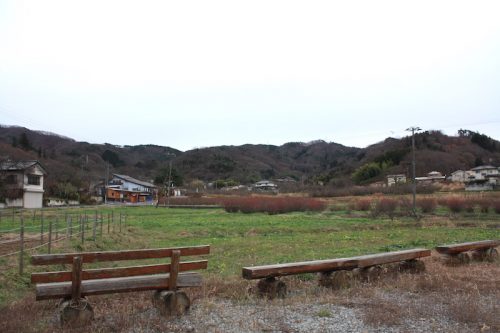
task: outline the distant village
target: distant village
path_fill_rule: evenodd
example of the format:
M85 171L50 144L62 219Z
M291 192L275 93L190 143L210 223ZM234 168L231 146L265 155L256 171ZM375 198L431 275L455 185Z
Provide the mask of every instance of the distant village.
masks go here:
M40 162L35 160L27 161L5 161L0 163L0 171L4 188L4 198L0 202L0 208L16 207L29 208L40 208L44 206L56 206L79 205L78 200L71 200L60 198L44 198L44 178L48 173ZM96 203L146 205L151 205L158 202L159 188L151 182L137 179L127 175L113 174L110 180L106 183L96 184L93 189L93 198ZM491 191L500 189L500 168L492 165L483 165L467 170L457 170L447 176L438 171L431 171L427 175L414 178L418 184L427 185L441 183L454 183L462 185L465 191ZM273 180L261 180L249 186L245 185L228 186L218 189L225 192L236 191L278 193L281 185L298 182L292 178L286 177ZM409 183L412 179L403 174L395 174L386 176L386 181L375 185L387 187L397 186ZM166 189L169 196L182 196L186 193L185 189L171 186ZM216 189L217 183L205 183L202 190L209 189Z

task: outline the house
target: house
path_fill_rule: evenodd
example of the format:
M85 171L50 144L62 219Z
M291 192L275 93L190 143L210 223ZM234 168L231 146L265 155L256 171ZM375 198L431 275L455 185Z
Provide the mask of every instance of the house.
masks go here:
M472 169L469 171L471 172L470 177L473 177L475 180L484 179L491 177L497 177L500 175L499 168L494 166L488 165L482 165L484 166L479 166Z
M387 175L387 186L392 186L406 183L407 179L406 180L406 175L402 174L395 174L393 175Z
M261 180L263 181L256 182L253 186L254 190L261 191L276 191L278 190L278 186L274 183L270 181L266 180Z
M0 199L4 199L4 206L9 207L36 208L42 208L43 204L44 184L44 177L47 173L40 163L35 160L29 160L27 161L8 161L0 162L0 174L3 184L3 189L0 195Z
M442 173L441 173L437 171L431 171L424 177L415 177L416 182L419 183L426 184L430 184L438 182L442 182L446 180L446 176L443 176Z
M497 189L500 185L500 173L499 168L489 165L485 165L476 167L468 171L468 176L465 182L465 191L488 191Z
M136 179L127 175L113 174L113 178L109 182L106 189L107 202L117 202L140 203L152 203L155 199L157 195L157 188L154 184Z
M449 178L450 181L453 182L465 182L468 178L468 172L463 170L458 170L453 172L452 172Z

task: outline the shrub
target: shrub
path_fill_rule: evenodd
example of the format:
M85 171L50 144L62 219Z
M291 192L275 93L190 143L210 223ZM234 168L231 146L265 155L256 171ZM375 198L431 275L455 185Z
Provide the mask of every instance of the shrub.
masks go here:
M500 214L500 201L494 201L492 205L495 212L495 213Z
M450 211L454 213L458 213L464 210L466 203L464 199L463 198L455 197L449 197L446 201L446 205Z
M224 207L227 212L240 212L245 213L264 212L271 215L285 213L295 211L323 211L326 207L326 202L316 199L301 197L275 197L253 196L251 197L227 198L221 199Z
M488 213L490 208L490 207L494 206L494 204L491 200L487 199L481 199L477 201L477 202L480 208L480 211L483 213Z
M371 206L371 200L369 199L360 199L362 200L357 200L355 205L355 209L361 211L366 211L370 210Z
M437 205L437 203L435 199L433 198L422 198L417 200L417 205L421 210L424 213L431 213L435 212Z
M473 213L476 205L476 200L472 200L468 199L469 200L464 200L464 207L465 211L469 213Z
M388 198L382 198L376 202L373 212L373 216L377 216L381 214L385 214L391 218L392 219L398 206L398 201Z

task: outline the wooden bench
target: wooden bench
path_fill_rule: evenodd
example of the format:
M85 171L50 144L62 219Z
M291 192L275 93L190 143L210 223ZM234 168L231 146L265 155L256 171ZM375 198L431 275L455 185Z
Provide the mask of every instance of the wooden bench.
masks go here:
M207 269L208 260L189 261L181 262L179 257L205 255L210 253L210 246L203 246L149 249L118 251L90 252L34 255L31 259L32 265L48 265L71 264L73 269L66 271L38 272L31 275L31 282L36 284L36 300L62 298L60 316L61 324L68 324L72 326L82 326L93 319L93 311L89 302L83 296L151 290L157 290L152 299L154 304L164 315L176 315L184 313L190 307L190 300L184 292L177 290L179 288L200 286L202 282L201 275L192 270ZM152 259L157 258L170 258L170 262L160 264L109 268L83 269L83 264L101 262Z
M431 256L431 251L426 249L411 249L409 250L397 251L345 258L290 263L248 267L242 269L242 277L249 280L254 279L260 279L256 289L258 293L272 298L277 297L284 297L286 294L286 286L284 282L276 279L276 277L299 274L310 273L321 273L320 284L326 286L330 286L336 288L345 286L351 282L355 275L368 280L377 278L381 271L380 265L394 263L398 263L398 270L408 270L414 272L419 272L425 270L424 263L416 259Z
M445 255L448 263L453 264L467 263L472 260L485 261L492 261L497 260L499 256L498 251L494 248L500 246L500 240L485 240L481 241L469 242L464 243L445 245L437 246L436 251L441 254Z

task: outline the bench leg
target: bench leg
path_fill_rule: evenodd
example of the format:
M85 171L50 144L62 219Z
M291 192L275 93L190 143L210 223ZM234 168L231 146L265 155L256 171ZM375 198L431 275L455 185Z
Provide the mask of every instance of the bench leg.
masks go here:
M191 303L189 298L184 291L176 290L178 291L166 290L157 290L153 296L153 303L155 307L159 310L161 314L168 317L171 316L179 316L185 314L189 309Z
M84 298L82 298L77 301L70 299L65 299L60 302L59 309L59 317L61 326L75 328L85 326L91 323L94 318L94 314L93 309L89 302Z
M471 254L468 252L462 252L455 255L447 255L445 260L447 265L455 266L463 264L468 264L471 260Z
M399 271L401 272L405 272L414 274L421 273L425 271L425 264L423 261L415 259L411 259L413 260L408 260L400 262L399 265Z
M379 265L374 265L376 266L365 267L367 268L361 268L359 272L359 277L364 281L370 282L374 281L379 280L383 272L383 268Z
M279 298L285 298L287 291L287 287L284 282L273 277L259 280L257 287L257 292L259 296L266 297L270 299Z
M318 282L320 286L326 287L334 289L343 289L348 288L352 286L354 281L354 273L350 270L338 270L340 271L326 272L321 272L319 278Z
M472 259L476 261L486 261L493 262L497 260L498 260L499 254L498 256L498 251L494 248L488 248L486 249L473 251L472 254Z

